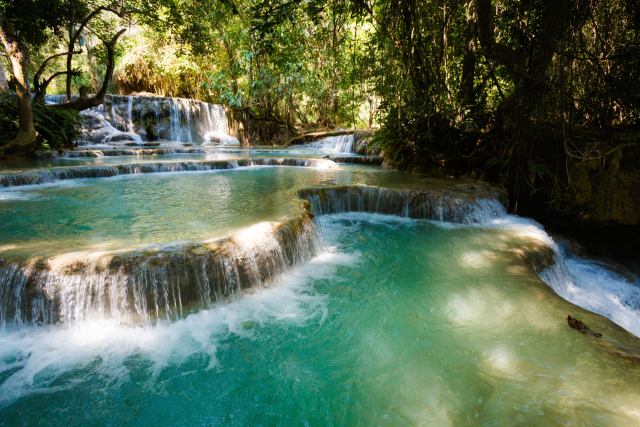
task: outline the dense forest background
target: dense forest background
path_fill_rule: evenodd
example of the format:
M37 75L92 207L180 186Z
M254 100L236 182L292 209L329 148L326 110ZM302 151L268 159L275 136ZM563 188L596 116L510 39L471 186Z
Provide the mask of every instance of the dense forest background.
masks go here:
M2 0L3 24L9 25L28 48L30 85L37 94L75 94L84 86L98 94L107 81L109 94L144 94L192 98L241 110L276 129L287 128L296 134L312 128L379 128L373 142L381 148L388 163L402 170L448 176L478 177L510 188L513 208L555 219L562 218L602 224L637 225L640 208L638 177L640 115L640 7L636 0L470 0L331 0L151 0L110 1L106 0ZM47 128L46 121L72 123L79 119L68 107L46 108L34 103L35 121L50 148L70 143L72 132ZM4 143L10 142L10 130L18 125L9 101L2 102ZM9 57L3 52L2 63L10 89L16 80Z

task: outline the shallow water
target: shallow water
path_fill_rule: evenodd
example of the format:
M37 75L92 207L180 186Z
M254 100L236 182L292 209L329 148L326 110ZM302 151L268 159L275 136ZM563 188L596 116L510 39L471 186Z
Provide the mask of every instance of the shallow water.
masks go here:
M299 210L299 202L293 193L301 187L340 184L403 185L424 180L384 169L364 166L343 166L337 169L322 169L287 167L257 167L199 172L160 173L62 181L52 184L24 186L0 190L0 256L12 259L43 258L76 251L101 251L124 250L170 243L201 241L225 236L234 231L263 221L281 221Z
M304 148L296 148L288 149L264 147L239 148L227 147L178 147L187 150L191 148L206 150L206 153L186 153L180 154L119 156L85 157L70 158L64 157L52 159L24 160L0 161L0 173L69 166L97 166L130 163L154 162L197 161L205 161L226 160L257 157L289 157L312 158L323 157L337 154L332 151ZM96 150L106 149L131 150L133 147L102 147L96 146ZM351 156L352 154L340 153L341 156ZM147 149L150 147L134 147L133 148Z
M92 322L68 327L26 328L20 333L0 335L0 425L30 424L67 425L440 425L637 425L640 421L640 376L637 367L607 354L607 348L566 326L567 312L591 323L597 317L557 297L513 251L526 236L507 227L458 227L379 215L352 213L318 217L327 249L323 254L283 275L277 283L230 303L197 313L178 321L145 328Z
M150 326L89 318L54 326L26 326L16 331L0 330L0 425L445 425L638 425L640 421L640 367L612 354L622 342L631 352L640 353L640 341L595 312L640 336L640 281L636 276L617 274L609 265L566 255L535 221L508 215L471 226L364 213L342 213L315 217L325 243L320 255L269 282L213 306L190 307L177 321L160 320ZM378 167L342 164L338 168L258 167L200 172L156 173L64 181L0 189L0 257L11 260L40 259L68 254L81 260L101 252L163 247L218 238L267 221L280 222L300 212L302 203L295 195L300 188L344 184L364 184L399 189L449 190L462 182L419 178ZM57 166L267 157L303 157L297 150L260 152L237 149L227 153L47 160L18 166L28 169ZM520 255L534 243L553 247L561 274L542 282ZM582 320L605 338L595 340L566 326L567 313ZM306 157L321 154L303 150Z

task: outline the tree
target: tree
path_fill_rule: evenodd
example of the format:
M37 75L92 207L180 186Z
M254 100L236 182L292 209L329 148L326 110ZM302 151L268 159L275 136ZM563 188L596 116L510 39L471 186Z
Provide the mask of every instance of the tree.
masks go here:
M548 80L545 74L551 64L556 48L556 37L563 24L569 0L547 0L539 2L542 11L536 32L528 36L537 41L530 51L529 58L525 57L506 45L497 42L494 32L493 11L491 0L475 0L477 12L477 19L482 49L485 56L503 66L507 71L514 84L513 92L501 101L497 109L504 130L510 132L515 131L518 125L522 120L534 107L541 93L548 89Z
M19 122L19 133L11 144L16 146L15 149L20 150L25 146L36 141L36 133L33 124L33 119L31 105L31 98L28 73L29 55L28 48L19 36L16 35L4 12L0 11L2 21L0 24L0 36L11 61L14 73L13 81L16 87Z
M63 3L59 0L12 0L3 2L0 8L0 37L9 57L13 71L12 81L15 86L19 125L18 135L13 141L0 149L0 155L27 155L35 150L35 144L37 135L33 123L29 74L29 45L36 47L46 42L47 31L58 32L62 21L59 14Z

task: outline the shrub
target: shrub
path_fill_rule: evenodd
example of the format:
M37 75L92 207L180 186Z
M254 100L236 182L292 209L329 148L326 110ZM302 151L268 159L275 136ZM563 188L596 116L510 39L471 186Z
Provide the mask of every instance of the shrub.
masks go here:
M35 130L38 134L37 142L40 149L55 149L72 147L80 137L80 127L83 122L83 118L77 111L52 108L46 106L40 102L33 102L32 106ZM13 140L18 132L18 116L15 92L2 92L0 96L0 146L5 145Z

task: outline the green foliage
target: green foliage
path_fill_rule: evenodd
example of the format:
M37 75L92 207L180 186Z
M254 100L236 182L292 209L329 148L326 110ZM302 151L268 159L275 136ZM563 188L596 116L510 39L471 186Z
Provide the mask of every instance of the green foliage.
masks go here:
M527 165L528 163L528 168L529 170L532 175L537 175L539 178L543 178L544 172L544 166L541 164L537 163L532 160L528 160Z
M82 117L75 111L58 109L47 107L41 103L33 102L33 109L34 125L38 136L37 143L43 149L53 149L68 148L74 145L76 141L80 136L79 129L82 122ZM10 142L18 132L18 117L15 94L8 92L4 92L0 94L0 147Z
M52 32L59 37L64 26L66 5L64 0L0 0L0 7L6 16L16 35L33 47L39 47L45 44L51 35Z

